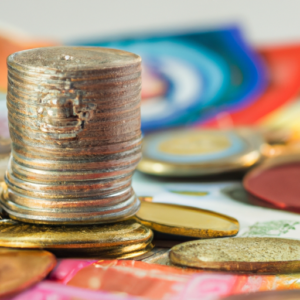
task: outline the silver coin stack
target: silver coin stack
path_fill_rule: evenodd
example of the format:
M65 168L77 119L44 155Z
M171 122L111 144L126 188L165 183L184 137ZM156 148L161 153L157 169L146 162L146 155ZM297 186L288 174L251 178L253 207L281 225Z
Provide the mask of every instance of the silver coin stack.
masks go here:
M9 115L9 125L12 142L12 153L5 177L6 185L1 197L1 205L11 218L27 222L50 224L108 223L118 221L135 214L139 207L139 201L131 188L131 177L141 157L140 104L141 82L141 58L134 54L123 51L101 48L69 47L49 47L18 52L8 57L8 86L7 103Z

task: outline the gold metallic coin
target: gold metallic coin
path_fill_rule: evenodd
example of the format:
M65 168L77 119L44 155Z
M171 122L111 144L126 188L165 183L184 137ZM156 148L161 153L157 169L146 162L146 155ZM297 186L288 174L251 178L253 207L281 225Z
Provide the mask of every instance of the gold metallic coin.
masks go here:
M67 257L92 256L95 257L119 257L125 254L140 251L144 251L150 245L153 237L152 231L148 228L132 219L113 224L103 225L77 226L59 226L37 225L27 224L7 219L5 220L0 220L0 247L28 248L41 248L49 250L58 256Z
M237 234L239 230L239 224L237 220L228 216L206 210L185 206L170 204L148 202L146 201L141 201L141 206L135 217L138 221L151 228L159 232L181 236L195 237L200 238L209 238L229 236L233 236Z
M300 298L300 291L298 290L278 290L276 291L257 292L253 293L253 292L250 293L231 296L224 298L221 299L226 300L299 300Z
M40 281L47 276L48 273L54 268L56 261L54 255L46 251L30 250L22 250L0 248L0 298L19 292Z
M231 171L241 170L249 167L258 162L262 157L261 148L264 143L262 135L255 131L248 129L242 129L226 131L220 130L209 130L203 129L199 130L189 129L178 130L155 133L145 137L142 150L143 156L138 166L138 170L145 173L161 176L171 176L175 177L184 176L192 176L214 174Z
M300 240L293 240L277 238L252 238L231 238L221 239L199 240L187 242L173 247L170 252L170 261L175 264L204 269L249 273L261 273L272 274L300 272Z

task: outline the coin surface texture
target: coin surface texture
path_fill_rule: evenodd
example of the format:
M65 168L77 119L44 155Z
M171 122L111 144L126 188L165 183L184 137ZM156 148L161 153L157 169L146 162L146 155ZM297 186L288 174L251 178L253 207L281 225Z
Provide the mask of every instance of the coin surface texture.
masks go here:
M239 230L239 224L237 220L228 216L213 212L196 208L185 206L170 204L148 202L146 201L141 201L141 206L135 217L140 222L156 231L181 236L195 237L202 238L210 238L236 235Z
M198 268L225 271L259 273L268 273L272 274L281 273L291 273L300 271L300 241L296 240L283 239L279 238L252 238L234 238L216 239L200 240L183 243L172 248L170 252L170 258L171 262L176 264Z
M141 58L137 55L123 51L97 47L50 47L27 50L15 53L8 57L8 83L7 102L9 126L12 142L12 155L9 161L5 177L6 187L0 202L3 208L12 218L25 222L47 224L84 224L111 223L125 219L135 214L139 207L139 202L131 186L131 177L141 157L140 105L141 91Z
M28 224L6 219L0 221L0 233L1 237L0 242L0 247L29 248L47 249L52 252L61 257L86 256L109 257L118 257L128 255L132 252L137 252L132 256L139 255L143 252L151 250L151 243L153 236L152 230L131 219L113 224L102 225L72 226L56 226Z
M0 248L0 298L4 297L21 291L38 282L45 278L48 274L54 267L56 264L56 260L53 254L46 251L32 250L21 250Z
M262 157L260 149L264 142L262 136L253 130L247 129L243 129L227 131L202 129L201 130L185 129L183 130L177 130L155 133L145 137L143 145L143 157L138 166L138 170L142 172L154 175L179 177L180 176L192 176L212 174L244 169L258 162Z

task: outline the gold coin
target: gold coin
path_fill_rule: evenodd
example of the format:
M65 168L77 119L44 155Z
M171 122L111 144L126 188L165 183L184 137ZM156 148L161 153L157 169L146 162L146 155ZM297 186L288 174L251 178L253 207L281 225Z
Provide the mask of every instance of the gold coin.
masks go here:
M239 272L246 273L264 273L268 274L291 273L300 272L300 241L294 240L275 238L254 238L238 238L216 239L191 241L177 245L170 250L170 261L175 264L204 269Z
M180 236L184 236L202 238L210 238L228 236L233 236L237 234L239 230L239 224L237 220L228 216L206 210L185 206L171 204L147 202L148 201L141 201L141 206L136 215L136 219L143 224L148 227L159 232Z
M207 131L190 131L188 132L181 132L174 136L171 135L170 138L162 142L159 146L159 150L167 154L176 155L195 155L199 154L219 152L229 148L232 145L228 137L224 135L221 131L212 133Z
M47 274L55 267L56 262L55 256L50 253L46 251L30 250L24 250L8 249L2 248L0 251L0 296L1 298L12 294L17 293L40 281L47 276Z
M198 130L190 129L169 131L156 133L146 136L143 141L142 158L137 169L142 172L153 175L178 177L181 176L195 176L219 173L246 169L259 161L262 157L261 149L264 144L263 136L254 130L244 128L235 130L212 130L204 129Z
M25 248L40 248L47 249L59 256L69 257L74 256L99 256L109 253L110 257L117 257L130 252L142 251L151 243L153 236L152 230L148 228L132 219L117 223L104 225L74 226L55 226L27 224L11 220L0 220L0 246L4 247Z

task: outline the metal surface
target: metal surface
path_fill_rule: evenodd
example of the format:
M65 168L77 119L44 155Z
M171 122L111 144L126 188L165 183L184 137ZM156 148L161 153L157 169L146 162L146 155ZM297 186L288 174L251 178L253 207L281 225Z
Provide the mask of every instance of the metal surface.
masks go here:
M18 52L8 57L8 86L7 101L10 133L12 140L12 154L5 178L7 188L1 199L2 206L13 218L27 222L56 224L103 223L119 221L134 214L138 210L139 202L131 188L131 177L141 157L140 106L141 78L141 57L128 52L101 48L69 47L49 47Z
M37 225L24 223L7 219L0 220L0 221L0 247L26 248L37 249L46 249L52 252L59 257L102 257L100 258L109 257L117 258L124 257L132 257L140 255L152 249L151 242L153 238L152 230L131 219L113 224L99 225L62 226Z
M252 238L235 238L217 239L199 240L183 243L172 248L170 252L170 259L172 263L180 265L205 269L246 273L275 274L300 272L300 241L296 240L283 239L279 238Z
M225 215L206 210L185 206L161 203L156 203L145 201L141 201L141 206L135 217L140 222L156 231L179 236L185 236L197 238L211 238L229 236L233 236L237 234L239 230L239 222L235 219Z
M151 134L144 139L143 148L143 157L138 166L138 170L151 175L176 177L185 176L195 176L221 173L246 169L260 161L262 157L261 148L264 144L263 136L255 131L248 129L226 130L228 131L200 129L197 130L189 129L177 130Z
M300 211L299 195L300 191L298 180L300 173L300 153L287 155L270 158L263 164L253 169L247 173L243 180L243 185L246 191L248 192L250 201L257 204L279 209L282 210L287 210L299 213Z
M48 274L54 267L56 263L55 257L50 253L46 251L30 250L2 249L0 249L0 298L5 297L19 292L44 279Z

